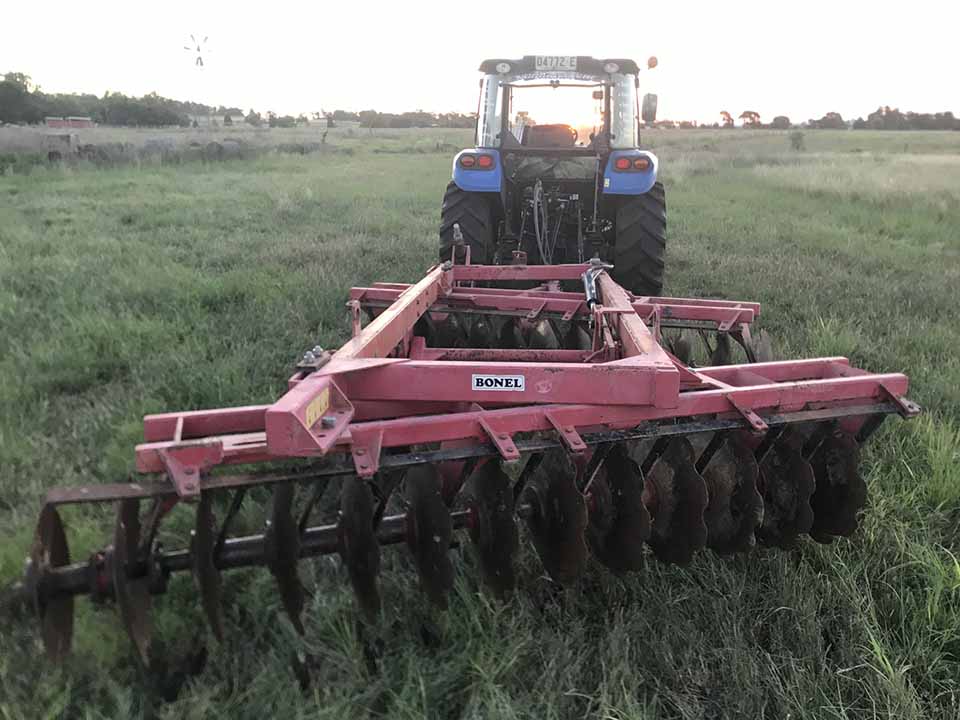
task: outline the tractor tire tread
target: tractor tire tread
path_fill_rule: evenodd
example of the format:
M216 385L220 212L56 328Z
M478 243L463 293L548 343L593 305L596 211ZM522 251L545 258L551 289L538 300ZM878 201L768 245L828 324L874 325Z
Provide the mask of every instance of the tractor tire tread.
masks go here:
M454 224L458 222L465 242L471 249L471 264L488 264L492 262L495 249L495 229L489 200L481 194L463 191L452 180L448 185L444 194L441 210L441 218L439 232L439 256L441 261L450 260L454 240Z
M616 214L616 237L614 249L614 263L613 278L631 292L643 296L657 296L662 294L666 244L666 209L665 192L662 183L656 182L649 192L643 195L620 198Z

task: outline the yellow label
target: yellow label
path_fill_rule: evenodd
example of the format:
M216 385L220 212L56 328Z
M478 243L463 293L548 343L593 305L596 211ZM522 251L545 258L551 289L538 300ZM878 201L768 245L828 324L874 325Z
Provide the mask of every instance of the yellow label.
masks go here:
M323 389L321 393L309 403L306 409L305 416L306 427L311 428L329 408L329 387Z

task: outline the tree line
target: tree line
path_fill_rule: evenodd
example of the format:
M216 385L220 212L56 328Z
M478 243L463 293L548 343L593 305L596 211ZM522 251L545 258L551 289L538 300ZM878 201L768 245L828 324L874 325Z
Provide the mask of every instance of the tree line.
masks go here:
M386 113L370 110L355 112L338 109L332 112L321 111L295 117L267 112L265 116L251 109L246 113L237 107L213 106L195 102L174 100L151 93L138 98L109 92L100 97L90 94L51 94L42 92L25 73L11 72L5 74L0 82L0 123L25 124L41 124L45 117L84 116L102 125L151 127L192 125L196 116L219 117L226 126L242 121L252 126L289 127L324 120L329 128L337 122L357 122L364 128L400 128L425 127L474 128L477 116L472 113L432 113L421 110L401 113ZM960 120L949 111L933 113L902 112L897 108L882 106L867 116L848 121L836 112L828 112L823 117L802 122L799 127L829 129L924 130L960 130ZM777 115L768 123L763 123L759 113L753 110L745 110L737 117L745 128L789 129L794 126L788 116ZM726 110L720 112L720 121L706 125L691 121L662 120L655 123L655 127L684 129L696 127L735 128L735 117Z
M752 110L744 110L736 119L742 120L742 127L749 129L789 129L793 127L816 129L851 129L896 130L960 130L960 118L956 118L951 111L932 113L902 112L897 108L882 106L867 116L847 122L839 112L829 112L818 119L811 118L797 126L793 125L789 117L782 115L775 116L769 123L763 123L759 112ZM721 121L710 124L699 124L694 121L680 121L664 120L654 123L655 127L671 129L676 128L684 129L698 127L729 129L736 127L734 115L724 110L719 113Z
M358 113L344 110L322 111L297 116L279 115L270 111L264 114L251 109L246 114L238 107L213 106L195 102L173 100L153 93L138 98L109 92L100 97L90 94L52 94L42 92L25 73L11 72L5 74L0 82L0 123L23 124L40 124L47 117L83 116L103 125L145 127L190 126L196 117L217 117L227 126L243 121L252 126L287 127L310 124L311 120L324 121L331 128L338 121L359 122L362 127L377 128L442 127L473 128L476 115L455 113L430 113L421 110L396 114L367 110Z

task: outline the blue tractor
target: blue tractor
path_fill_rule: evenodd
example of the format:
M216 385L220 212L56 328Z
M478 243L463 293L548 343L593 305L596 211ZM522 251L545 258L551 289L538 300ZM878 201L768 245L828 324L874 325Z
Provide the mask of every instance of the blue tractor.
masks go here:
M666 222L665 188L657 180L658 157L639 147L641 124L651 124L656 118L656 95L648 94L639 102L639 64L629 59L599 59L582 56L526 56L520 59L490 59L482 62L475 147L459 152L453 161L453 176L443 196L440 232L440 260L460 259L469 247L471 264L507 264L525 257L528 263L552 264L582 262L595 257L614 265L613 278L639 296L658 296L662 291ZM650 57L646 67L655 68L657 59Z

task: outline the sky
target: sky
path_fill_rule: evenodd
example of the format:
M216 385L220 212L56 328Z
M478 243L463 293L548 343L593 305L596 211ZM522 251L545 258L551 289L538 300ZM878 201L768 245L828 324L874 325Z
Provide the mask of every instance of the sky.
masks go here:
M659 94L659 118L716 122L720 111L758 110L764 122L781 113L798 122L836 110L846 118L865 116L881 104L922 112L951 110L960 117L960 57L955 37L960 21L959 0L897 2L849 0L685 2L457 2L369 2L346 0L283 3L206 0L148 3L108 0L21 2L0 3L0 72L25 71L45 92L148 93L283 114L339 109L397 112L412 110L473 112L476 108L480 59L548 54L635 58L644 67L647 56L657 55L659 67L642 75L641 91ZM183 49L192 35L207 39L202 71L194 65L195 53Z

